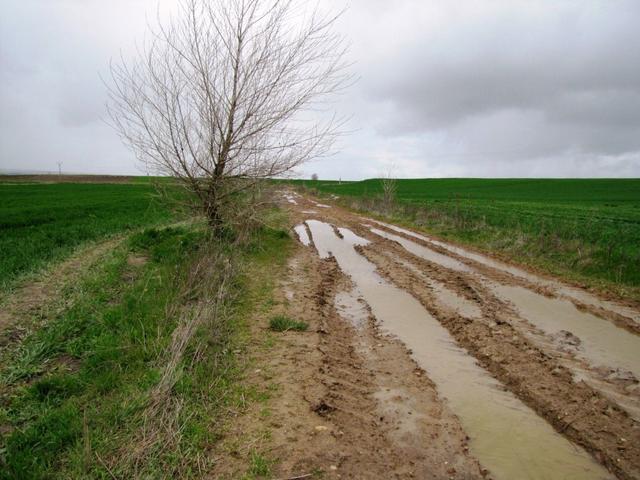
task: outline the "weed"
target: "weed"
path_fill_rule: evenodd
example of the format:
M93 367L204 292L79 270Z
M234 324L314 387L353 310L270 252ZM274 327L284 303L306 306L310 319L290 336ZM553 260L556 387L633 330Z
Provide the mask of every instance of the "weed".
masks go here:
M306 331L308 328L308 324L304 322L297 321L290 318L282 315L274 316L270 321L270 329L274 331L280 332L291 331Z
M249 474L254 477L266 477L271 476L271 469L273 461L266 458L266 457L255 451L253 451L250 456L250 463Z

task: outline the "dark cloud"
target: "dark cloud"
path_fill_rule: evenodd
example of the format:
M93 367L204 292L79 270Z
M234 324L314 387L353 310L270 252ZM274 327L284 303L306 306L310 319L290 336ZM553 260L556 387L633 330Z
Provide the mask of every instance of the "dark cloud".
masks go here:
M640 2L633 0L598 1L592 0L495 0L479 2L475 0L353 0L338 27L351 39L355 73L361 78L340 103L341 113L354 116L349 127L356 132L342 141L338 155L304 167L302 174L320 173L321 177L361 178L378 175L393 163L401 176L640 176ZM0 0L3 14L0 18L0 169L51 170L60 159L69 171L88 172L138 173L133 156L122 145L116 134L103 123L105 90L98 74L106 75L109 59L129 50L144 37L148 17L154 17L157 0L22 0ZM344 0L322 0L328 7L343 8ZM175 0L160 0L163 10L175 6Z
M491 164L498 156L519 159L547 157L550 175L558 171L550 157L572 153L578 162L581 155L619 155L639 152L640 145L640 34L637 26L640 19L640 2L523 2L474 2L487 8L473 8L471 2L452 2L447 9L432 3L402 2L416 7L409 34L396 48L368 58L363 89L369 101L378 103L385 114L375 122L377 133L389 137L423 135L439 131L464 146L468 156L486 157L484 164ZM423 17L436 18L420 32L415 32ZM597 162L590 161L595 176L599 174Z

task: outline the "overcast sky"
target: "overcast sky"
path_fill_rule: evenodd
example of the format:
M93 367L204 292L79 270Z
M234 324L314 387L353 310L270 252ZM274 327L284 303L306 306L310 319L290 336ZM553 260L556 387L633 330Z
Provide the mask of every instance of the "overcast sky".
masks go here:
M357 179L378 176L393 165L396 177L640 177L640 0L535 0L353 0L337 27L350 39L354 73L360 78L339 104L340 112L351 116L349 128L354 132L340 142L336 156L305 166L299 174L307 176L316 171L322 178ZM100 75L106 76L110 59L118 56L121 49L128 53L144 36L148 18L154 18L158 0L0 0L0 170L55 171L60 160L64 171L76 173L140 174L134 159L113 130L104 123L106 94ZM160 0L161 11L169 10L176 0ZM323 0L327 5L344 6L344 0Z

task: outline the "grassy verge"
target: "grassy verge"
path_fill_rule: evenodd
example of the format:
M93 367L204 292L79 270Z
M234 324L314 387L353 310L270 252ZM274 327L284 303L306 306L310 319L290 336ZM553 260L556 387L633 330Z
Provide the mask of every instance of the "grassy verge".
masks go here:
M619 295L640 300L640 211L640 179L623 180L455 179L425 179L421 180L398 180L397 203L391 208L386 208L380 200L381 182L374 180L359 182L318 182L310 187L323 194L339 194L346 206L383 217L449 239L500 255L507 259L532 266L586 285L617 292Z
M263 228L255 234L249 245L232 249L228 242L210 239L203 229L183 227L147 230L132 237L66 292L73 304L17 345L4 351L0 359L0 478L197 478L205 473L213 460L207 452L220 436L225 412L252 397L239 382L244 370L238 357L247 341L247 318L268 293L269 283L255 276L270 270L258 266L285 262L290 239L283 230Z
M48 184L11 184L0 181L0 281L0 293L10 288L19 277L38 270L48 263L62 259L80 245L112 235L167 222L173 216L165 206L155 200L153 187L149 184L76 184L70 183Z

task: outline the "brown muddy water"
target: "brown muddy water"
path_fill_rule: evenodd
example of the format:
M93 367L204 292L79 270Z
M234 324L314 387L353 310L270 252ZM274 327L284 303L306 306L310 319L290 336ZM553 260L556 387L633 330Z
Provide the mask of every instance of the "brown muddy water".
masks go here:
M445 249L461 257L469 259L497 270L509 273L516 277L521 278L540 285L551 288L561 295L574 300L590 305L608 310L631 319L637 323L640 323L640 311L615 302L601 299L587 292L571 287L562 284L556 281L544 278L503 262L491 258L445 242L390 224L374 220L369 220L392 230L428 242Z
M351 291L342 291L337 293L334 300L334 305L339 315L343 318L348 319L356 329L361 329L366 325L369 315L369 313L356 288Z
M403 246L408 251L427 260L452 270L469 273L473 271L470 267L457 260L442 254L397 235L394 235L375 228L371 228L370 231L375 234L382 237L396 242Z
M569 300L562 298L550 298L520 286L498 284L481 275L480 276L484 284L488 286L497 297L512 304L522 318L549 335L554 337L561 331L568 331L580 339L580 344L576 353L594 367L604 366L631 372L636 378L640 378L640 337L629 332L604 319L580 310ZM475 272L472 268L460 262L400 236L371 228L373 233L398 242L409 252L427 260L458 271ZM405 230L398 227L393 228L397 230ZM419 234L412 234L417 238ZM499 264L491 260L494 265ZM441 241L438 245L444 245Z
M354 245L363 245L369 243L346 229L339 229L344 238L339 238L331 225L317 220L307 220L318 255L323 258L333 256L344 273L349 275L382 329L395 336L411 350L414 358L436 385L441 396L446 399L452 411L457 415L470 438L471 453L498 479L608 479L613 477L580 447L569 442L479 366L465 350L459 347L445 328L410 294L385 281L376 272L376 267L354 249Z
M497 297L508 300L516 309L521 317L551 336L555 336L562 330L570 332L579 339L578 354L595 367L606 366L631 372L636 378L640 378L640 337L629 332L609 322L587 312L579 311L571 301L560 298L549 298L519 286L504 285L487 282Z

